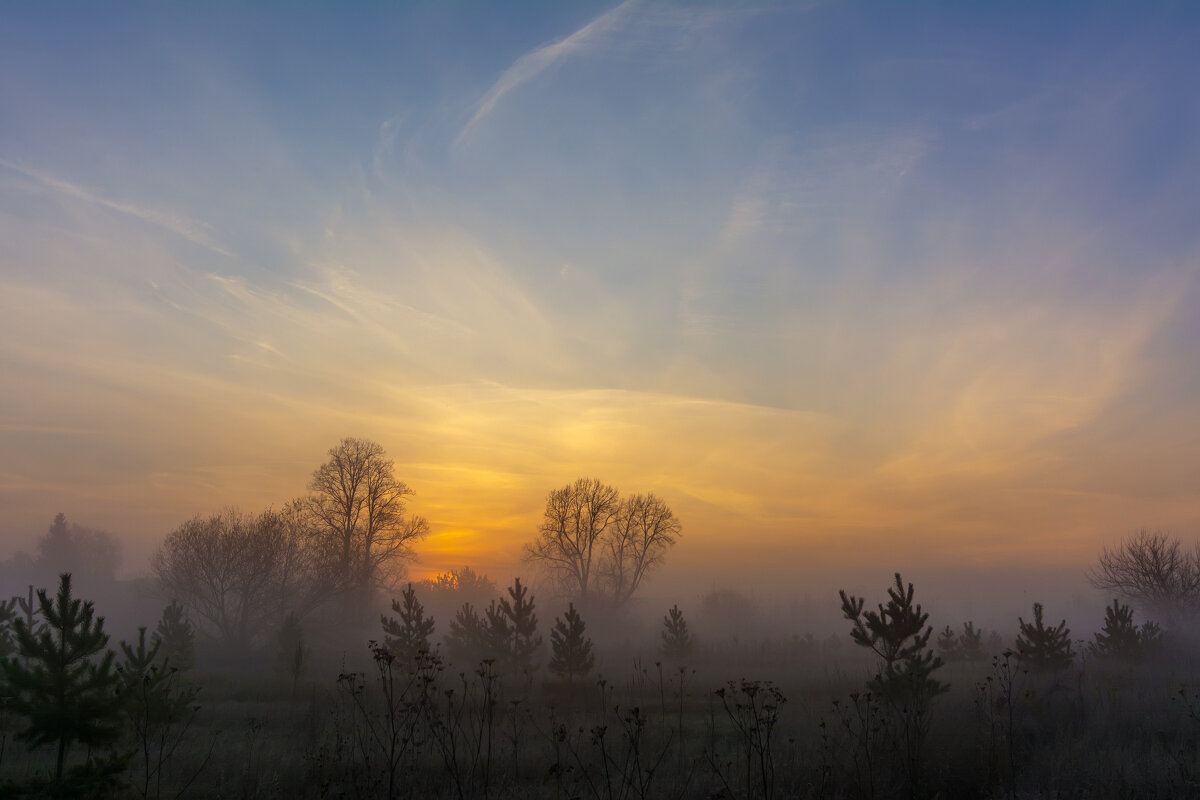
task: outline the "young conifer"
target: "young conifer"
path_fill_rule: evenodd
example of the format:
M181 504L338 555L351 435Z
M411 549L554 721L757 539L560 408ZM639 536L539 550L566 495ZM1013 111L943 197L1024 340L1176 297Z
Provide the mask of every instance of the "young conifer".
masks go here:
M419 653L429 651L430 647L429 637L435 632L435 622L433 616L424 616L424 606L418 601L413 587L410 582L402 593L403 604L393 598L392 609L399 618L380 615L384 633L384 645L402 664L413 662Z
M676 663L686 660L692 655L693 641L689 631L687 623L682 612L676 603L663 618L664 629L661 633L662 642L661 649L663 658L670 662Z
M195 629L185 616L183 605L174 599L163 611L151 640L158 644L162 659L170 663L172 667L185 672L191 669L195 663Z
M1132 661L1141 660L1152 653L1161 644L1161 631L1156 623L1146 622L1140 628L1133 623L1133 608L1114 599L1112 606L1106 608L1106 616L1103 629L1094 635L1094 641L1089 647L1089 651L1097 657Z
M551 634L552 657L549 663L550 671L566 679L568 686L572 685L576 676L583 677L587 675L594 665L593 647L592 642L585 634L585 623L571 602L564 616L556 619Z
M942 659L947 662L952 662L960 660L959 645L958 635L951 626L947 625L938 635L937 640L937 650Z
M879 672L871 684L872 690L895 701L927 700L946 691L950 688L933 678L932 673L943 665L942 659L936 656L928 646L933 627L926 627L928 617L919 604L914 604L914 589L911 583L905 589L900 574L895 573L896 586L888 589L888 605L878 605L878 611L864 611L865 599L849 596L843 591L839 592L845 618L853 623L851 637L855 643L876 653L882 661Z
M53 744L57 747L55 781L61 785L68 749L75 743L86 745L89 749L109 745L116 741L121 731L121 709L117 690L119 678L114 668L114 653L105 649L110 637L104 633L104 617L95 617L93 604L71 597L71 574L63 573L55 600L51 600L45 590L37 591L38 609L43 621L43 628L39 633L29 627L32 614L14 621L14 630L19 658L8 658L0 662L8 687L10 709L27 719L27 725L17 736L33 746Z
M512 587L508 588L508 598L501 598L500 605L503 614L507 620L511 631L509 653L512 665L518 670L526 672L537 667L534 657L544 640L537 632L538 620L534 610L535 606L533 597L529 595L528 587L522 585L520 578L516 578Z
M1043 607L1041 603L1034 603L1034 621L1030 624L1019 618L1020 631L1016 643L1016 658L1032 672L1044 672L1060 670L1068 667L1073 663L1074 655L1071 644L1070 631L1066 626L1065 618L1057 627L1047 627L1043 621Z
M449 626L449 632L444 638L447 650L447 657L453 663L463 667L474 664L486 655L486 632L484 620L470 602L465 602L455 615Z
M983 660L985 656L982 640L983 631L974 627L973 622L969 621L964 623L962 631L958 636L957 642L959 658L964 661L974 662Z
M0 601L0 659L10 656L16 651L16 645L13 632L13 624L17 618L16 607L17 599L15 597L7 601Z
M163 640L152 636L150 646L146 641L146 628L140 627L136 646L121 641L122 662L117 668L120 679L118 693L141 761L140 790L143 797L160 796L163 767L179 744L188 725L198 710L195 701L200 689L181 678L182 673L163 656L164 647Z

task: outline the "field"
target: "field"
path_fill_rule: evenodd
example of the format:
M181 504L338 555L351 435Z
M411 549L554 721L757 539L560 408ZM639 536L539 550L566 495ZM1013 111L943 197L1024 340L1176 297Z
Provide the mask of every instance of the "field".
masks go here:
M666 662L652 644L600 646L591 674L567 682L548 673L544 650L535 669L524 670L491 659L467 667L446 663L438 648L404 661L378 645L352 652L316 647L297 665L208 660L177 676L176 691L190 683L200 689L186 710L128 725L115 749L126 759L117 781L95 783L98 796L248 798L790 798L984 797L1175 798L1200 794L1200 684L1193 655L1181 641L1167 641L1156 656L1136 663L1081 654L1066 668L1038 672L1003 652L949 662L933 672L949 690L903 703L867 688L878 667L870 652L845 639L792 638L784 641L698 642L683 661ZM21 720L6 715L0 776L10 793L52 794L53 747L28 749L12 737ZM76 745L67 761L82 764L86 748Z

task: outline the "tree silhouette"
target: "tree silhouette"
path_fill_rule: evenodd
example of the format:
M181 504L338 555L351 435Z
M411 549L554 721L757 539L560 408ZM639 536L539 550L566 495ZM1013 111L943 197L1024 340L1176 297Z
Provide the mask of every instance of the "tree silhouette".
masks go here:
M406 499L415 492L394 476L394 465L380 445L369 440L347 437L329 451L329 460L314 471L309 487L311 495L307 504L317 523L317 533L334 562L343 587L359 602L365 604L372 587L390 584L399 564L412 556L411 544L428 534L428 524L424 518L406 514Z
M1161 631L1155 622L1146 622L1140 628L1133 623L1133 608L1114 599L1112 605L1106 608L1106 616L1102 630L1094 634L1094 640L1088 650L1097 657L1131 661L1138 661L1154 652L1161 643Z
M1019 634L1016 641L1015 650L1017 659L1032 672L1043 672L1059 670L1069 667L1074 660L1069 631L1064 618L1057 627L1047 627L1043 621L1043 607L1041 603L1033 603L1034 621L1029 623L1019 618Z
M933 629L926 625L928 617L919 604L914 604L914 588L910 582L906 589L899 574L895 573L895 588L889 588L887 606L880 604L877 611L864 611L865 599L849 596L843 591L839 592L844 617L853 623L851 638L857 644L873 651L882 661L880 670L872 682L872 688L883 696L900 701L926 700L947 691L948 687L932 677L932 673L942 666L942 660L934 654L928 645Z
M143 797L161 796L161 784L164 767L180 744L186 731L199 708L195 702L200 689L181 678L182 673L164 654L164 639L152 637L149 647L146 640L146 628L139 627L136 645L120 642L123 659L117 670L119 676L118 693L142 766L140 792Z
M1103 550L1096 566L1089 571L1088 578L1096 588L1114 592L1127 600L1139 603L1166 617L1171 622L1182 621L1200 611L1200 545L1191 550L1185 550L1181 542L1163 532L1141 529L1116 548Z
M663 657L669 661L678 662L685 660L691 656L693 645L693 640L689 632L689 628L682 612L676 603L671 608L663 619L664 628L661 633Z
M466 602L456 613L450 624L448 634L443 638L447 648L447 656L450 661L461 666L473 664L484 656L486 651L486 632L484 620L470 602Z
M95 616L92 602L72 598L70 573L63 573L56 597L52 601L45 590L37 591L37 600L46 629L36 634L24 619L15 619L14 632L20 658L8 658L0 662L10 695L10 708L28 723L17 735L32 746L57 745L55 781L62 782L68 748L77 742L90 748L108 745L116 741L121 731L121 709L117 691L119 679L114 669L114 653L105 649L110 637L104 633L104 618Z
M582 478L562 488L550 492L537 539L526 547L526 559L545 569L557 583L560 591L584 607L600 598L616 605L627 603L652 570L660 564L666 552L676 541L681 531L681 525L664 501L652 494L638 495L622 500L616 489L595 479Z
M178 598L202 632L240 649L266 641L277 622L291 610L303 616L319 605L336 589L320 552L313 545L311 528L299 503L291 503L278 510L269 509L255 516L230 508L208 517L195 517L167 535L152 559L152 566L164 595Z
M187 671L195 665L195 630L185 616L183 606L175 599L170 604L164 608L152 639L160 649L164 660L180 671Z
M568 685L572 685L576 676L585 677L594 665L593 646L591 640L585 634L586 626L572 602L562 618L556 618L551 634L552 656L548 665L551 672L567 679Z
M538 620L534 610L534 599L529 593L528 587L522 585L520 578L516 578L512 587L507 588L508 597L499 599L499 608L507 621L511 637L508 652L510 663L519 670L528 671L536 667L534 656L543 643L542 637L537 633Z
M0 658L4 658L13 654L17 648L13 633L13 625L17 617L16 607L18 599L14 597L7 601L0 601Z
M435 630L434 617L424 617L424 607L417 599L415 590L410 582L402 592L403 604L393 599L391 605L393 611L399 618L381 615L381 621L384 633L384 646L402 663L407 664L413 661L419 652L430 650L429 638Z

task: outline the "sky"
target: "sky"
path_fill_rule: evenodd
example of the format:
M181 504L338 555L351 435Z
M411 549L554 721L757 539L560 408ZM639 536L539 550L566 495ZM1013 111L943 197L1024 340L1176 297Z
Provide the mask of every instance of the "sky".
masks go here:
M33 3L0 0L0 555L31 547L56 514L124 536L133 572L171 528L229 505L256 511L300 495L330 447L347 435L379 441L432 526L412 575L469 565L503 580L518 572L550 491L583 476L666 499L684 527L660 579L786 585L798 568L1075 568L1140 526L1200 538L1200 7L1189 3L694 2L556 3Z

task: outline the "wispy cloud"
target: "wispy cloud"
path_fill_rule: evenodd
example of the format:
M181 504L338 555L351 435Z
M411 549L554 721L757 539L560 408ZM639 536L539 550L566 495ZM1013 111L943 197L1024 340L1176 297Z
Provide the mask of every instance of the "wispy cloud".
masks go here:
M537 48L519 57L496 81L479 102L473 115L454 140L455 147L469 139L473 132L507 95L533 79L565 57L583 51L597 43L614 30L635 5L636 0L628 0L611 9L563 39Z
M60 178L47 172L18 164L0 157L0 166L35 182L41 186L74 199L106 208L151 224L177 235L193 243L225 256L232 254L217 241L214 229L206 223L179 214L112 199L98 192Z

